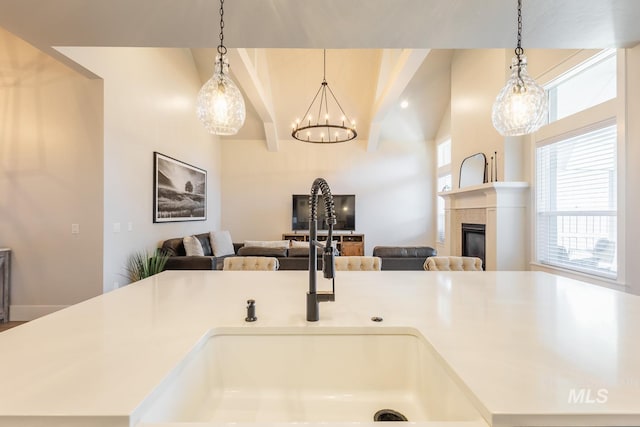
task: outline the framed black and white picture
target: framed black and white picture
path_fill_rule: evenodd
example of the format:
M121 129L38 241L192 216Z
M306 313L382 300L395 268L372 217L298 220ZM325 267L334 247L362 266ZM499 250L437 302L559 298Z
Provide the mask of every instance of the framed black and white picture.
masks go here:
M154 151L154 187L153 206L154 212L153 223L165 222L206 220L206 193L207 171Z

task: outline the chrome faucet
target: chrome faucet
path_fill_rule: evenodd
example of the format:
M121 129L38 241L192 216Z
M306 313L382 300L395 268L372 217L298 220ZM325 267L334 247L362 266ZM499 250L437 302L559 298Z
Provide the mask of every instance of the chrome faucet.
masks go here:
M335 253L332 236L333 226L336 222L335 210L333 198L328 183L322 178L316 178L312 184L309 202L310 208L309 233L309 290L307 294L307 321L319 321L319 303L327 301L335 301ZM318 192L321 191L324 204L326 220L328 227L328 234L327 239L324 245L317 241L317 214ZM317 273L317 247L323 248L323 276L328 279L332 279L332 291L317 291L316 285Z

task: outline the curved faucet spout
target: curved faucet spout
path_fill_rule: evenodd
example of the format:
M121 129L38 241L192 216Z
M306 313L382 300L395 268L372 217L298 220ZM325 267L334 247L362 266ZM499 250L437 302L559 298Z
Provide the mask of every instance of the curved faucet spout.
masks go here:
M309 290L307 294L307 321L319 321L319 302L335 300L335 285L334 276L335 272L334 261L335 251L334 253L332 233L333 231L333 226L336 222L335 209L333 198L328 183L322 178L316 178L313 183L311 189L309 203L310 207L309 236ZM317 214L318 192L321 192L325 210L326 222L328 226L328 235L323 250L323 274L325 278L332 279L332 292L318 292L316 284L317 274L317 247L323 247L317 240Z

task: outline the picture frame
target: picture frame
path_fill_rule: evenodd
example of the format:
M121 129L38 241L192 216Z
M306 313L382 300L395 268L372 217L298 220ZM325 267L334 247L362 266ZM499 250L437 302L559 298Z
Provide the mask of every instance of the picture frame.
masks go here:
M202 221L207 219L207 171L158 152L154 152L154 180L153 203L153 223L188 221Z

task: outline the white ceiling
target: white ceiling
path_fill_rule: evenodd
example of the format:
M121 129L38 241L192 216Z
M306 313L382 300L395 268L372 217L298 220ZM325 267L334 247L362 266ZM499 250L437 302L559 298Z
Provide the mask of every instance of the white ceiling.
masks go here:
M248 105L248 121L236 138L253 139L288 138L291 121L304 113L322 78L322 49L327 47L327 80L350 117L357 117L359 138L368 138L373 122L384 116L383 125L375 137L432 139L449 99L450 49L473 48L514 48L516 27L516 0L226 0L225 5L225 46L240 49L256 58L258 54L269 65L260 70L260 78L251 80L251 67L247 68L234 55L231 67L242 83L249 82L242 92L256 105ZM97 46L190 47L204 82L210 76L219 30L219 1L214 0L0 0L0 25L39 48L59 57L53 46ZM640 41L640 0L525 0L523 8L524 23L523 44L524 48L595 48L632 46ZM446 49L427 51L423 64L415 67L416 55L403 66L399 61L400 75L391 77L381 74L382 49ZM379 85L389 85L392 94L381 100ZM408 97L410 108L400 111L395 102ZM269 119L274 121L274 131L267 125ZM268 48L258 52L250 48Z
M225 4L225 41L228 47L265 48L486 48L509 47L513 45L516 26L515 16L516 0L228 0ZM210 47L216 47L218 40L218 0L0 0L0 25L23 38L53 45L100 46ZM640 2L636 0L525 0L523 5L525 47L540 48L567 48L628 46L640 41Z

